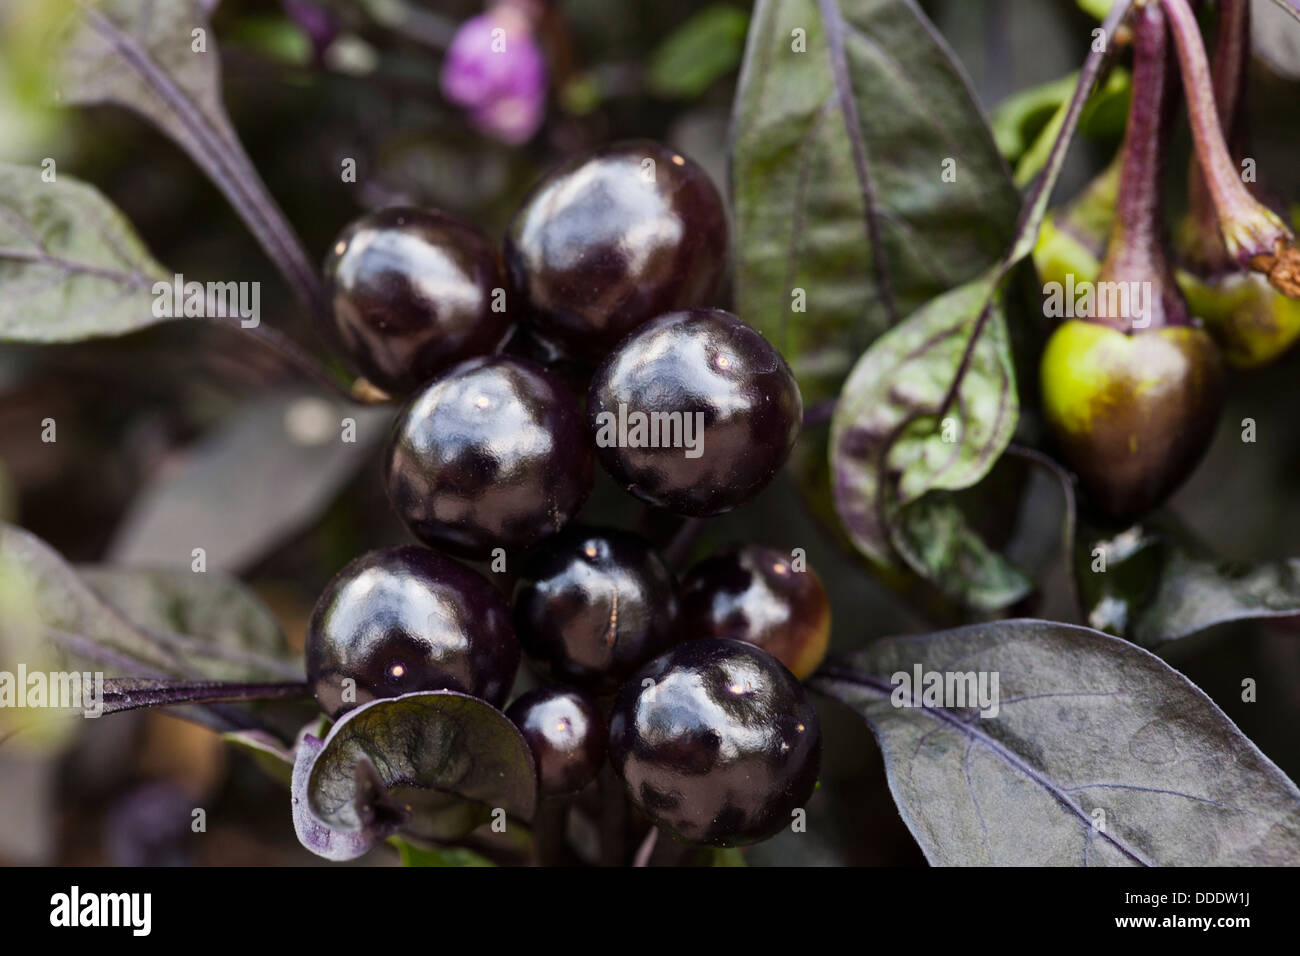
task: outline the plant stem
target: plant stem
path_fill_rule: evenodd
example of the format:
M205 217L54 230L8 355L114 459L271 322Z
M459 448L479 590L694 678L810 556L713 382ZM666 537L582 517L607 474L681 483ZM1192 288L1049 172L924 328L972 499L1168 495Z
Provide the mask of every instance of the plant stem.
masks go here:
M1294 235L1278 216L1254 198L1245 187L1229 153L1220 122L1208 59L1196 20L1186 0L1160 0L1168 15L1182 72L1194 142L1211 198L1217 211L1221 233L1229 255L1240 265L1265 274L1273 285L1289 297L1300 297L1300 254L1294 246Z
M1212 70L1213 84L1220 126L1225 132L1234 157L1241 155L1242 121L1243 112L1240 107L1244 97L1249 67L1250 21L1249 0L1220 0L1218 7L1217 38ZM1236 266L1228 252L1220 233L1218 215L1197 155L1194 151L1189 162L1188 183L1189 211L1182 231L1181 244L1189 263L1202 275L1213 275L1234 270Z
M105 680L103 690L103 713L108 714L152 707L214 703L219 702L293 699L310 697L311 691L306 683L242 683L207 681L197 682L125 678Z
M242 327L239 316L221 316L219 310L214 307L208 310L211 320L247 334L260 344L275 352L285 364L308 380L349 401L361 404L380 404L392 401L391 396L375 387L365 379L357 379L350 386L340 381L318 360L295 341L276 329L261 323L249 328Z
M704 522L701 518L687 517L682 523L663 551L663 558L669 569L675 572L680 571L685 564L694 546L704 529Z
M1167 140L1171 78L1170 52L1164 16L1158 4L1150 2L1134 8L1134 67L1132 101L1125 134L1115 219L1097 282L1143 283L1150 291L1144 315L1131 308L1128 315L1108 315L1099 311L1095 320L1123 331L1190 323L1188 310L1172 274L1165 251L1162 191ZM1099 307L1112 297L1097 296Z
M638 868L647 867L657 845L660 830L653 825L636 852L634 859L633 866Z

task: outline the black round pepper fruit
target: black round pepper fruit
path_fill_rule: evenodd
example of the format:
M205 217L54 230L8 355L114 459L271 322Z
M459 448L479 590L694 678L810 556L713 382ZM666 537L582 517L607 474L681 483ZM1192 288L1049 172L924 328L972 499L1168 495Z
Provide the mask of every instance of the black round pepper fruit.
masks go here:
M830 633L831 615L828 595L817 573L805 564L800 571L788 553L756 545L737 546L702 560L688 571L681 585L681 607L676 634L685 639L728 638L756 645L776 657L801 681L813 673L826 655Z
M322 709L332 718L370 701L418 691L449 689L476 696L500 707L511 688L520 657L506 605L496 588L479 574L438 553L412 546L373 551L352 561L329 583L316 605L307 630L306 661L308 680Z
M595 778L605 758L607 743L607 724L592 700L577 690L549 687L533 690L523 695L511 704L505 713L517 726L530 747L536 763L540 790L548 796L578 792Z
M463 362L420 390L398 416L387 454L386 483L390 503L413 534L423 542L461 556L485 558L498 546L508 551L525 548L559 529L583 506L593 478L592 458L577 402L556 376L531 361L496 355Z
M711 308L669 313L648 322L626 339L596 372L589 389L587 415L599 458L606 470L634 496L683 516L709 516L728 511L752 498L767 485L789 456L802 426L802 400L796 380L781 356L762 335L729 313Z
M716 295L727 266L728 227L724 202L707 174L689 159L659 143L642 140L614 144L561 166L538 184L518 212L505 238L504 256L513 298L542 331L577 354L598 360L639 324L667 311L708 303Z
M323 269L336 333L357 370L377 386L395 394L405 394L455 362L494 351L509 331L510 319L504 307L504 281L497 251L476 229L443 212L395 206L362 216L339 234Z
M767 839L791 824L793 811L803 807L813 792L820 767L821 743L818 717L801 684L778 660L753 645L731 640L700 640L677 646L631 677L616 699L611 719L609 748L613 766L624 780L631 800L659 826L690 842L723 846L743 845Z
M673 576L651 544L634 534L614 530L571 528L543 543L525 562L516 591L514 606L515 628L525 652L557 680L587 688L597 693L614 692L632 671L670 646L678 604Z

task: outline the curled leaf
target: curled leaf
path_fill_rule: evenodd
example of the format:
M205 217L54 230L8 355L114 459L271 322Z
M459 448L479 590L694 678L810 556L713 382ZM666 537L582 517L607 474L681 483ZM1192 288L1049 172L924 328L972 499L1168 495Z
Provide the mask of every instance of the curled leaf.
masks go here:
M853 369L832 422L830 455L835 503L846 530L859 550L878 564L889 566L897 553L926 578L948 586L949 594L977 606L998 607L1022 597L1029 583L972 534L954 506L936 501L921 503L927 493L968 488L986 475L1013 436L1020 409L1005 322L995 298L999 273L994 272L935 300L878 340Z
M306 735L300 741L297 748L291 776L291 798L292 818L296 835L304 847L319 856L334 861L345 861L362 856L387 835L381 828L364 827L348 832L336 830L320 822L308 809L308 781L312 768L323 747L323 741L312 735Z
M371 702L348 713L331 728L305 779L305 800L300 801L318 824L340 833L366 835L402 833L423 840L444 840L461 838L500 811L517 820L531 820L536 805L536 778L530 750L516 728L501 712L480 699L449 691L415 693Z

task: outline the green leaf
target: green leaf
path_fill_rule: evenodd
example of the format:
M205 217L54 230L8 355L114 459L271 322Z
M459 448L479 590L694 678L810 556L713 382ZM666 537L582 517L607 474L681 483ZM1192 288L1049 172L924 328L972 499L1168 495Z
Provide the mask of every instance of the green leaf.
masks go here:
M394 843L398 849L403 867L491 867L496 865L491 861L469 849L456 847L417 847L406 841L394 837L390 842Z
M990 548L968 523L965 515L952 495L939 492L906 506L892 527L892 543L909 567L951 599L969 608L992 610L1004 608L1022 599L1033 590L1033 581L998 552Z
M1151 649L1228 622L1300 615L1300 558L1245 565L1217 559L1169 522L1155 519L1117 533L1089 529L1078 541L1074 563L1079 595L1089 624Z
M978 608L993 609L1022 596L1028 581L974 537L950 502L916 506L928 492L964 490L982 479L1006 449L1016 429L1019 413L1014 368L1001 300L1007 280L1034 249L1052 191L1104 57L1096 51L1087 58L1042 173L1028 199L1003 262L977 278L933 300L871 346L853 368L833 415L829 453L836 509L856 547L881 568L895 567L900 559L947 594ZM1117 6L1105 28L1110 35L1127 5ZM925 535L943 535L930 543Z
M647 86L654 95L666 98L694 98L703 94L715 81L735 69L741 60L750 15L744 10L727 4L715 4L696 13L663 41L652 53L647 70Z
M835 398L854 361L877 337L929 300L985 272L1000 259L1012 239L1019 198L965 76L938 33L913 4L892 0L760 0L753 15L733 120L732 173L737 259L735 286L739 313L768 337L789 361L808 405Z
M1013 162L1019 160L1042 135L1043 131L1061 107L1067 104L1077 84L1077 73L1015 93L1003 101L992 113L990 120L996 143L1000 151L1007 160Z
M304 680L301 655L288 645L278 621L266 606L237 579L215 571L199 574L189 570L140 570L117 567L95 568L80 568L81 577L100 596L161 644L186 660L192 672L206 679L244 682L267 679Z
M289 393L256 399L196 444L186 455L144 486L123 517L109 551L113 563L160 567L191 566L193 548L202 547L208 570L238 571L251 565L319 517L387 435L393 411L387 408L362 408L317 396ZM353 441L344 441L346 420L354 422Z
M494 811L504 810L507 817L526 821L534 814L536 799L535 769L528 746L510 719L482 700L450 691L436 691L376 700L350 711L331 728L295 796L307 807L316 823L338 833L384 836L400 831L422 841L458 839L489 820Z
M1300 790L1193 684L1154 655L1130 643L1092 630L1046 621L1015 619L927 635L884 639L844 664L830 664L811 680L813 688L853 707L866 719L880 743L894 800L927 858L935 865L1300 865ZM962 706L972 700L923 698L932 673L955 688L985 679L984 709Z
M1077 83L1077 73L1014 97L1001 107L994 121L996 130L1000 121L1003 129L999 142L1008 158L1016 163L1014 179L1019 187L1027 186L1045 167L1069 110L1071 93ZM1131 97L1131 76L1127 71L1117 68L1110 72L1103 84L1088 100L1079 118L1079 131L1091 138L1117 138L1122 135ZM1014 155L1006 153L1006 147L1021 147ZM1013 134L1008 128L1012 122L1019 122ZM1004 107L1011 112L1003 117Z
M998 273L993 273L937 299L885 335L864 355L848 378L831 426L831 457L836 505L845 528L860 551L878 565L891 566L897 553L921 576L939 585L947 594L976 607L999 607L1023 597L1028 581L971 533L956 506L948 499L924 500L927 493L968 488L986 475L1011 439L1018 417L1018 400L1004 317L994 299ZM968 362L955 396L948 396L954 370ZM992 308L984 331L973 344L982 311Z
M126 219L97 190L61 172L53 183L44 181L41 170L0 163L0 342L56 343L128 333L163 321L153 315L153 284L166 276L164 269L151 256Z
M261 603L236 581L217 575L191 574L188 581L177 575L121 569L74 569L43 541L23 529L0 524L0 669L12 670L20 662L32 670L91 670L112 678L138 678L178 687L180 683L302 681L301 665L284 643L279 629ZM266 722L240 706L199 704L192 715L222 730L241 729Z
M1076 0L1078 7L1088 14L1099 21L1104 20L1111 10L1114 4L1115 0Z
M26 662L31 669L39 661L43 667L81 665L88 662L109 675L136 677L186 676L186 668L173 652L161 647L117 609L108 604L47 544L23 529L0 524L0 655L7 664Z

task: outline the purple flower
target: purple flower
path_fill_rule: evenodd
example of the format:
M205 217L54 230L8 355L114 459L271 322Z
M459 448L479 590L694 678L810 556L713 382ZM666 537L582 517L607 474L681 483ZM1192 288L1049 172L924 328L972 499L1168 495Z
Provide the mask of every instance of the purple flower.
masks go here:
M442 72L442 88L448 99L466 109L473 124L484 133L512 145L525 142L535 134L545 116L548 76L543 54L525 20L506 11L491 11L463 23L452 41Z

